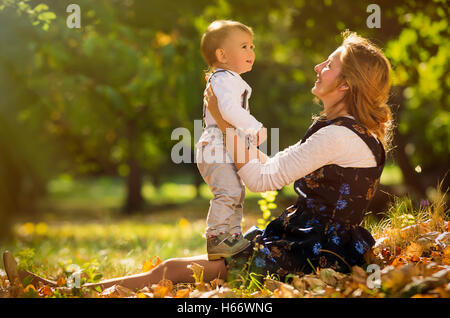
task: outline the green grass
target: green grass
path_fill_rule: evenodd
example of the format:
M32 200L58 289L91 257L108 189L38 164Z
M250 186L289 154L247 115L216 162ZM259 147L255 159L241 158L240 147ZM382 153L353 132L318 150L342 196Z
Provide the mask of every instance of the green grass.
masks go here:
M405 247L418 238L419 232L418 224L423 226L423 222L427 222L426 229L431 232L442 232L448 230L443 227L444 221L449 221L449 211L446 205L447 199L447 192L441 192L441 185L438 185L435 196L432 202L426 202L426 204L415 204L410 197L395 197L393 202L381 220L377 221L372 218L366 218L363 222L363 226L368 229L375 238L390 236L391 247ZM405 232L405 228L411 229Z
M165 259L176 256L181 257L202 254L206 252L204 239L202 235L204 224L203 220L190 221L181 217L168 216L147 217L143 216L132 218L128 220L113 220L108 222L84 221L61 222L19 223L15 226L15 240L2 245L2 248L11 250L15 253L28 249L32 249L34 253L32 268L51 276L56 275L62 266L72 263L81 266L87 263L99 263L98 269L106 278L140 272L142 268L142 264L155 256Z

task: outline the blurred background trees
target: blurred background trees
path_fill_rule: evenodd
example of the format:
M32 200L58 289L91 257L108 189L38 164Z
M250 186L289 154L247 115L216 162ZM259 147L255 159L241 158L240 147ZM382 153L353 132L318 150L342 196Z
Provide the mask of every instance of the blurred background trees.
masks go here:
M267 128L280 128L280 150L298 141L311 122L312 115L320 112L320 106L314 103L310 90L315 77L313 66L327 57L341 42L340 31L350 29L370 38L384 49L393 66L393 86L391 103L397 125L393 151L387 171L401 171L401 186L420 200L432 197L437 181L443 179L449 168L450 104L448 0L379 2L381 10L381 28L369 29L366 24L368 5L374 1L232 0L164 1L160 0L94 1L76 1L81 9L81 29L68 28L66 24L68 1L0 0L0 7L0 164L0 230L3 236L8 232L10 220L14 215L39 212L39 201L47 196L50 182L61 178L80 179L107 176L124 180L123 212L130 213L143 209L149 204L142 195L144 181L158 187L168 180L195 184L197 188L202 182L194 164L174 164L170 157L171 149L177 141L170 140L171 132L178 127L187 127L194 136L194 120L201 119L205 64L202 60L199 48L200 37L210 22L216 19L234 19L251 26L255 30L256 61L253 71L243 76L253 88L251 103L253 113ZM448 177L443 184L444 191L448 186Z

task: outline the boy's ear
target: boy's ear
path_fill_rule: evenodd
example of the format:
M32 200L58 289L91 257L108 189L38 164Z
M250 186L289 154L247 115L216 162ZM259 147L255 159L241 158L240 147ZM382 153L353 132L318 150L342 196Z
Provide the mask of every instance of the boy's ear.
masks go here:
M216 49L215 53L217 61L221 63L226 63L227 61L225 50L221 48L217 48L219 49Z

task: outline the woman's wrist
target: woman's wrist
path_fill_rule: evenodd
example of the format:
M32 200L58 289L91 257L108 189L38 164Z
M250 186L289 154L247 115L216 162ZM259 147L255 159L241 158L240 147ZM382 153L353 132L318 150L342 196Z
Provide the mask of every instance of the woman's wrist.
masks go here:
M227 138L233 138L235 134L236 129L232 126L228 126L222 131L223 137L223 141L225 145L229 144L232 142Z
M234 127L231 125L227 123L222 124L224 125L218 125L220 130L221 130L223 136L224 144L226 141L227 132L228 134L233 131L234 131Z

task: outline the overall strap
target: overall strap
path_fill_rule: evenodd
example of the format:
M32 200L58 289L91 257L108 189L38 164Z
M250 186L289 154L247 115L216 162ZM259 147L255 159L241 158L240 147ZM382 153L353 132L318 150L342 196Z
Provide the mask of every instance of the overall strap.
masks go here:
M320 129L324 127L329 125L332 122L329 120L327 120L321 117L319 119L315 119L315 120L307 130L304 136L301 141L301 143L304 143L309 137Z
M243 94L242 97L243 98L242 101L242 108L246 110L250 111L249 106L247 102L247 100L248 90L246 89Z
M334 125L343 126L351 130L361 138L367 145L372 152L376 160L378 166L383 166L385 163L385 152L384 148L382 144L378 139L374 137L366 127L359 123L355 120L351 118L345 117L339 117L332 120L327 120L323 118L320 118L313 123L308 129L306 133L301 142L302 143L306 141L309 137L320 129L326 126L330 125Z
M372 152L376 160L378 166L384 166L385 162L385 151L383 145L379 139L372 135L372 134L365 126L353 119L346 117L337 118L333 123L335 125L344 126L351 130L359 136L367 145Z

